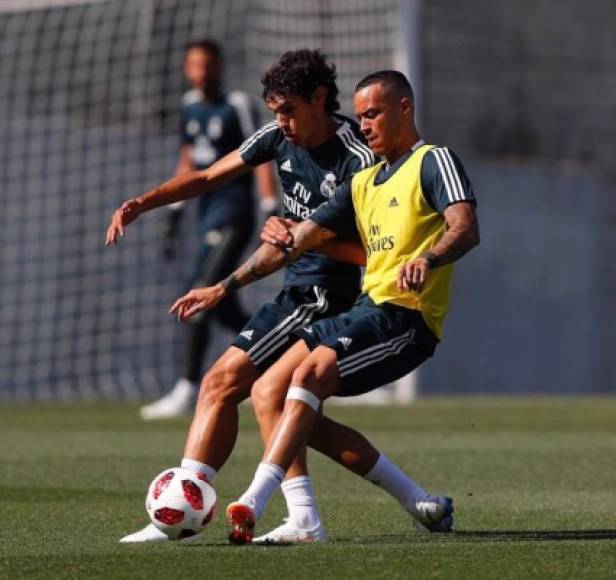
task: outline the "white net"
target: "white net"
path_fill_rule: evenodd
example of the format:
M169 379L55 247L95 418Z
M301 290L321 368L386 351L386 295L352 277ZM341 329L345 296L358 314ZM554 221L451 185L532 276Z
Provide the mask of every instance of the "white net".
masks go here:
M189 260L168 263L161 258L161 211L144 216L129 230L119 249L104 248L104 231L111 212L125 198L139 193L171 176L178 155L178 109L183 88L181 66L184 44L191 39L209 37L222 42L227 63L227 84L259 98L259 76L286 48L321 47L338 65L344 108L348 111L353 84L366 72L392 65L399 1L335 0L314 2L262 0L30 0L0 0L0 391L0 398L21 400L151 396L167 388L174 382L183 351L180 327L166 316L166 307L182 290ZM274 291L276 280L242 294L245 305L254 308ZM230 337L220 332L220 341L210 353L210 359L226 346ZM185 233L186 254L190 254L194 242L188 224Z

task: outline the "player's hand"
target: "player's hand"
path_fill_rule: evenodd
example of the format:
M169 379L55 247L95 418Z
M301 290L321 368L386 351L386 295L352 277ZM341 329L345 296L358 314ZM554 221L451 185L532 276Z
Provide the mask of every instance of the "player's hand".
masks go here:
M215 286L193 289L176 301L169 310L169 314L177 313L178 320L184 320L202 311L214 308L226 295L227 291L220 283Z
M118 236L124 236L124 230L126 226L134 221L141 212L141 205L139 201L134 198L123 203L121 207L114 212L109 226L107 230L106 239L106 245L116 244L117 242Z
M423 257L418 257L402 265L398 271L397 282L397 287L399 291L413 291L420 292L424 286L430 269L430 265L427 259Z
M262 242L284 247L292 247L294 239L292 232L293 221L279 217L273 216L268 219L263 226L260 236Z

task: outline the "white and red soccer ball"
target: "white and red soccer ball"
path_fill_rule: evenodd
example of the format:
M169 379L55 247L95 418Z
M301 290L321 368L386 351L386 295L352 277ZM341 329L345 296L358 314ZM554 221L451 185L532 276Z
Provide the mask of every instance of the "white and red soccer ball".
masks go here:
M211 520L214 515L216 500L216 493L203 474L179 467L173 467L165 470L155 477L149 487L146 497L146 509L154 525L171 539L181 539L200 533Z

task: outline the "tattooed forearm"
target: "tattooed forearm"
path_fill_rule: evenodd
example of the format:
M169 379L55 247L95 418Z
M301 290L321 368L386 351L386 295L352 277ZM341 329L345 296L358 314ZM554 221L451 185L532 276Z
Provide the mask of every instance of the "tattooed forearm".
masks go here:
M448 207L445 211L445 216L448 226L447 230L437 244L430 249L430 253L436 258L436 265L440 266L446 264L456 261L463 256L474 247L479 244L479 230L478 223L475 211L472 205L465 203L460 203Z
M220 283L227 291L235 290L265 277L296 260L306 251L317 247L325 240L334 236L333 232L320 227L308 220L299 224L294 230L294 243L293 247L288 248L265 243L261 245L249 259L227 278Z
M235 275L236 274L232 274L220 282L220 283L227 292L230 292L239 289L241 285Z

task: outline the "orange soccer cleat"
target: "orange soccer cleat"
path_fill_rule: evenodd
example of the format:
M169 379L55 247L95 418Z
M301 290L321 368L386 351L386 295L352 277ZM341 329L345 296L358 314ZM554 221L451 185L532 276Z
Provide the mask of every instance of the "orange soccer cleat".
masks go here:
M233 502L227 506L226 512L227 520L231 524L232 529L229 535L229 542L238 545L251 544L253 539L255 528L255 518L254 511L247 505L237 502Z

